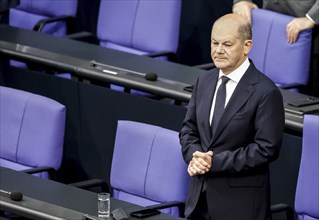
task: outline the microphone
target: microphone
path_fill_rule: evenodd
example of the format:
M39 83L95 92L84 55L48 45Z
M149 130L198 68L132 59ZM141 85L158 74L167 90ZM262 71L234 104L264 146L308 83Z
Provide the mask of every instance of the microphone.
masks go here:
M144 77L146 80L152 81L156 81L158 77L156 73L154 73L148 72L150 73L146 73Z
M142 73L126 69L117 67L110 65L105 64L96 62L97 61L93 60L91 62L90 60L90 65L95 68L100 67L112 68L112 69L126 72L130 74L137 75L143 77L147 80L152 81L156 81L158 77L156 73L148 72L150 73ZM118 74L117 72L112 70L103 69L97 68L103 71L101 72L109 73L113 75L117 75Z
M1 193L7 196L14 201L21 201L23 197L23 194L22 193L18 191L14 191L10 192L3 190L0 189L0 193Z

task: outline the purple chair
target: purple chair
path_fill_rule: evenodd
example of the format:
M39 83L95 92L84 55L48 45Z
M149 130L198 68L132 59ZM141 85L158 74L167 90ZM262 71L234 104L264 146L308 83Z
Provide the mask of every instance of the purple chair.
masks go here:
M101 46L136 54L152 56L152 57L165 56L169 59L173 61L178 45L181 8L181 0L167 1L154 1L132 0L123 0L119 1L109 0L104 0L100 2L97 30L97 35Z
M319 115L304 115L303 139L302 146L302 152L300 165L297 184L295 199L295 210L297 214L298 220L319 220Z
M176 59L176 52L178 48L179 34L181 11L181 0L167 1L154 1L132 0L123 0L119 1L109 0L104 0L100 2L97 30L97 36L100 46L122 51L139 55L145 55L151 57L157 57L157 59L175 61ZM134 90L131 91L127 88L127 92L138 95L147 96L151 96L150 94ZM111 85L111 89L119 91L125 91L123 87L115 85Z
M155 208L166 207L160 211L173 215L183 216L185 198L188 190L189 176L187 172L187 166L182 157L181 151L181 147L178 136L178 132L152 125L138 122L128 121L118 121L111 171L110 183L113 189L113 197L122 200L137 204L143 206L151 206L155 205ZM174 207L166 208L167 202L171 205L179 205L180 209Z
M294 215L297 214L297 220L319 220L319 115L312 115L304 114L303 130L302 145L302 150L297 184L296 189L294 209L290 206L282 203L271 206L273 213L286 212L287 220L293 220L295 219Z
M65 123L66 111L65 106L51 99L25 91L0 86L0 166L30 173L35 173L44 178L48 178L60 167L62 159Z
M308 80L310 64L310 55L312 34L311 30L301 32L297 41L293 44L288 43L286 32L286 26L294 17L262 9L254 9L252 12L252 22L253 44L252 50L250 51L249 56L260 71L264 73L277 84L280 88L294 88L302 85L306 85Z
M25 29L30 30L38 31L44 33L57 36L63 36L67 34L69 28L74 28L70 26L74 23L74 18L76 14L77 8L77 0L20 0L20 4L15 8L10 9L10 25L16 27Z
M20 0L20 3L17 7L10 9L9 20L9 25L20 28L31 30L48 34L56 36L64 36L71 33L75 31L75 17L77 9L78 0ZM24 68L26 67L25 63L20 62L16 61L10 61L11 65L14 66Z

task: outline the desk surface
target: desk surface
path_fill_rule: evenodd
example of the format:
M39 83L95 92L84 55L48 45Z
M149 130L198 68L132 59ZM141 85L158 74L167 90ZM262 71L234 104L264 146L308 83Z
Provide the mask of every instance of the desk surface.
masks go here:
M183 101L188 101L192 93L183 90L184 87L194 83L200 73L205 72L203 70L171 62L164 62L156 59L123 52L101 47L100 46L68 39L16 28L5 25L0 25L0 53L16 58L30 60L64 71L69 72L78 76L104 81L148 92ZM135 74L122 74L114 75L105 73L92 67L89 62L93 60L105 64L125 69L143 74L148 73L156 73L159 77L157 81L149 81Z
M93 216L97 216L97 194L92 192L56 182L50 180L46 180L24 173L1 167L0 170L0 189L11 192L15 190L23 193L26 198L24 202L28 202L28 200L36 200L38 203L42 201L53 205L54 206L59 206L74 211L75 214L79 213L88 214ZM141 207L130 203L111 198L111 211L117 208L123 208L128 213L142 208ZM153 216L145 219L156 220L182 219L177 217L164 214ZM13 202L18 205L19 205L19 202ZM137 219L132 217L131 217L128 219Z
M118 51L86 43L68 39L16 28L5 25L0 25L0 54L17 58L29 60L42 63L48 66L69 72L81 77L104 81L147 92L182 101L188 102L191 96L191 92L184 91L184 87L195 84L197 77L205 71L199 69L171 62L164 62L156 59ZM308 112L319 114L319 104L310 107L307 107L298 109L285 105L286 121L286 128L291 129L298 132L302 132L303 122L303 114ZM133 72L119 72L119 74L115 75L105 73L93 67L89 62L93 60L105 64L126 69ZM298 98L307 98L307 96L300 94L282 90L283 97L285 102ZM159 77L157 81L148 81L139 75L146 73L156 73ZM135 71L140 74L134 74Z

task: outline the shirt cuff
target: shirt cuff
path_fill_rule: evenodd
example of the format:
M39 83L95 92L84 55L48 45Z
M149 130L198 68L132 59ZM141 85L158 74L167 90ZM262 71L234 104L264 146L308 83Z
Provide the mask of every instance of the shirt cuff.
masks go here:
M311 18L309 14L306 14L306 16L309 20L315 24L315 21Z

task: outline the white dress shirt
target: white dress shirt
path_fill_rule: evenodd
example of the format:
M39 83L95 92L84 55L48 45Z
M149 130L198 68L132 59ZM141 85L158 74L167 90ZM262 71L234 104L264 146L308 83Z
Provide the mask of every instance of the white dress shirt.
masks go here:
M218 89L221 84L222 80L221 81L221 76L225 76L229 78L230 79L227 83L226 86L226 90L225 109L228 103L228 102L240 80L248 68L250 64L248 57L239 67L232 72L227 75L224 75L224 74L220 69L218 79L212 103L209 120L210 126L211 124L214 111L215 102L216 98L216 94Z

